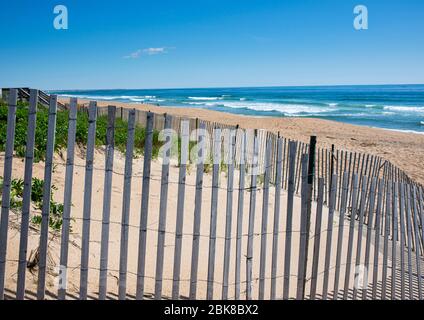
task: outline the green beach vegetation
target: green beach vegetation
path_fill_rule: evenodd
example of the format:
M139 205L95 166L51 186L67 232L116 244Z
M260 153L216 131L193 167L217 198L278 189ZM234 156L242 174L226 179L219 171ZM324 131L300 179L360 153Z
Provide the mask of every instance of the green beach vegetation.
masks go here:
M34 153L34 162L36 163L44 160L46 151L48 122L48 108L42 105L38 105ZM28 103L22 102L18 102L16 114L16 119L15 140L14 149L17 157L21 158L25 158L28 118ZM57 115L57 119L55 141L55 153L67 148L68 125L68 118L69 114L68 110L58 110ZM35 215L31 215L31 222L36 225L41 225L41 219L43 188L44 181L37 178L32 178L32 185L31 200ZM50 216L49 225L51 229L56 231L60 230L63 222L63 204L53 200L54 192L58 189L52 184L52 189L50 203ZM23 179L13 179L11 185L11 200L10 207L13 211L18 213L22 211L22 203L24 184ZM85 146L87 141L88 123L88 117L87 113L79 110L77 118L76 143L81 147ZM125 153L127 137L127 121L120 119L116 119L115 130L115 147L120 151ZM4 152L6 143L7 122L8 106L4 101L0 100L0 152ZM99 116L97 120L96 131L96 146L99 147L106 144L107 116ZM143 154L145 138L145 129L137 124L135 131L134 158ZM154 130L153 137L153 148L152 152L153 158L157 158L163 142L159 140L159 132ZM3 186L3 178L0 176L0 186Z

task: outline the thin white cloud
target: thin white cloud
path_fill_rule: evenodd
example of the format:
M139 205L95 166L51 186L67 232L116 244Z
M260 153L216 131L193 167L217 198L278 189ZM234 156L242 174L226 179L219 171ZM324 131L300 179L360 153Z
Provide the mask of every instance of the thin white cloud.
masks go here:
M152 48L139 49L133 52L128 55L124 56L125 59L136 59L140 57L142 55L153 55L164 54L168 52L166 47L159 47L155 48L151 47Z

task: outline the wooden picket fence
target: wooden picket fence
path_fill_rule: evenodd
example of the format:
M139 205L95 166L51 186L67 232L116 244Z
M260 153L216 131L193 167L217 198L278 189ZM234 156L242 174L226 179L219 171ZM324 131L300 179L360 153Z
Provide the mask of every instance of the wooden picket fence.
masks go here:
M94 101L87 107L78 107L77 99L72 98L66 106L69 110L67 153L65 166L63 223L60 234L60 280L67 282L71 224L75 214L72 202L73 188L83 188L78 299L104 299L112 297L123 299L165 298L216 299L422 299L422 279L421 266L424 250L424 188L410 179L406 173L381 157L342 150L316 148L316 138L312 136L309 144L290 140L264 130L256 130L249 134L247 130L196 119L186 119L132 109L111 107L99 108ZM7 142L5 147L0 234L0 298L28 298L27 255L31 207L31 191L38 90L30 90L22 211L19 224L19 248L8 247L8 232L11 215L10 202L18 89L10 89L8 96ZM45 299L47 290L50 297L61 299L72 298L64 284L55 291L47 286L49 238L49 222L56 125L57 95L49 98L49 114L45 162L42 219L39 235L39 249L36 299ZM93 176L99 169L94 166L96 122L100 115L107 115L108 124L106 137L99 268L93 268L90 262L90 225L96 221L92 219ZM113 222L112 181L118 173L114 171L114 134L116 117L127 120L128 128L120 221ZM157 179L151 171L154 130L164 130L165 144L172 142L171 129L179 135L181 146L177 182L171 179L170 149L165 149L161 157L161 174ZM85 157L85 185L74 184L76 123L79 112L87 112L89 119ZM141 199L134 195L132 182L136 177L133 172L134 133L136 124L145 128ZM119 258L118 282L115 289L108 277L111 271L109 250L112 222L120 227ZM7 270L13 261L8 258L11 250L18 250L16 286L12 288L6 286ZM129 262L130 228L138 232L136 268L132 270ZM158 211L152 210L151 185L157 182L160 187ZM140 200L139 225L130 224L131 204ZM198 147L195 160L190 160L190 130L198 129L195 139ZM206 178L204 158L212 158L211 180ZM99 275L94 295L89 285L89 273ZM195 164L195 184L188 183L188 166ZM175 208L170 206L170 187L177 186ZM171 211L176 213L172 228L167 220ZM148 236L158 237L154 247L148 245ZM134 276L134 290L130 289L128 276ZM153 267L146 262L153 254L156 259ZM194 194L194 203L188 203L188 192ZM153 214L155 218L154 228L149 221ZM227 159L223 176L223 159ZM207 253L202 250L206 241ZM226 139L222 132L230 133ZM172 275L167 272L171 264Z

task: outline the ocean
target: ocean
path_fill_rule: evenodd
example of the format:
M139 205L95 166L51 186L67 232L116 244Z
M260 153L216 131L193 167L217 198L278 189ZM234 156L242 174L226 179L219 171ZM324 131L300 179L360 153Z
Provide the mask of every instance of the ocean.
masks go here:
M86 99L140 103L145 103L163 106L199 108L253 116L286 117L307 117L325 119L358 125L409 132L424 133L424 85L373 85L369 86L321 86L299 87L258 87L226 88L166 89L126 89L104 90L67 90L49 91L52 93L68 97L77 97Z

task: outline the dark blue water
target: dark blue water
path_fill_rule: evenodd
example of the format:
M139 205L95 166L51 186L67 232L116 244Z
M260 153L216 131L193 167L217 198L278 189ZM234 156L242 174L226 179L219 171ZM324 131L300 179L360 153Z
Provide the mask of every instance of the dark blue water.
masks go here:
M384 86L334 86L300 87L270 87L236 88L175 89L128 89L106 90L63 90L50 92L62 95L90 99L153 104L165 106L200 108L254 116L287 117L306 117L319 118L366 126L424 133L424 85L386 85Z

